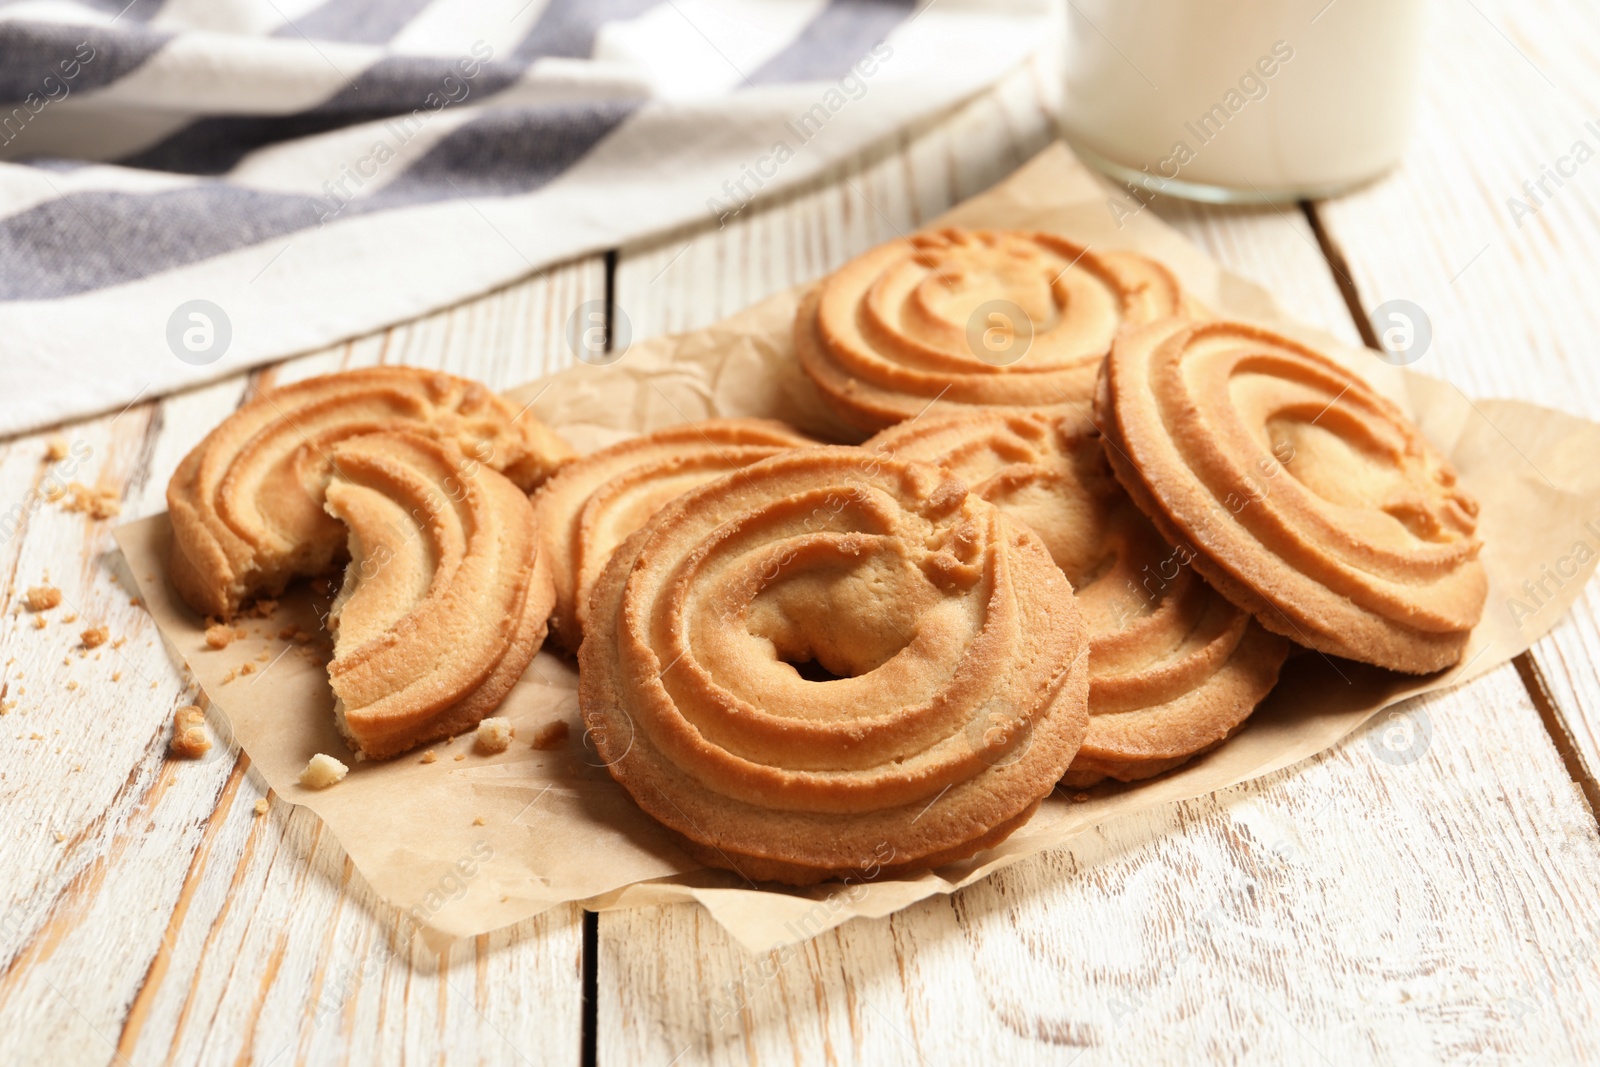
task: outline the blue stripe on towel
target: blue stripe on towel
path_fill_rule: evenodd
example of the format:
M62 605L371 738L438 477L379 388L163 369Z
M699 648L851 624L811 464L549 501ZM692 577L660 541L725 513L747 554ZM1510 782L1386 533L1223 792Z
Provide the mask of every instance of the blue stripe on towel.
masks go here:
M390 56L380 60L355 78L357 83L340 90L318 107L290 115L260 116L217 116L197 120L162 141L120 161L128 167L209 176L226 174L251 152L268 145L425 108L430 94L441 93L454 97L465 84L469 98L475 101L504 89L522 77L533 61L547 56L588 57L599 27L610 20L631 17L654 5L658 0L552 0L509 57L494 57L481 65L471 80L462 78L459 64L475 65L475 57ZM353 6L360 0L333 0L326 8ZM392 27L392 36L403 24Z
M136 25L123 29L84 24L71 26L16 20L0 21L0 104L24 104L32 93L43 100L62 91L46 81L47 76L64 82L68 95L107 85L124 76L149 59L172 36ZM76 72L69 80L65 76L76 63Z
M831 80L841 77L876 44L884 40L914 9L916 0L832 0L789 45L774 55L748 77L752 85Z
M0 300L54 299L131 281L316 226L325 217L339 220L462 195L488 197L530 193L561 174L615 129L639 105L630 101L593 104L564 104L500 110L449 134L399 178L367 199L348 201L254 190L216 180L156 193L85 191L49 201L0 220L0 248L6 249L6 270L0 273Z

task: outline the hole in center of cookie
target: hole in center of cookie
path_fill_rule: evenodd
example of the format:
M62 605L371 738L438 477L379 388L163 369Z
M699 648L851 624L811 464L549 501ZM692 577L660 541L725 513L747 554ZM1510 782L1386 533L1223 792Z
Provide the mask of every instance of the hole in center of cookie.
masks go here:
M749 634L771 645L773 659L794 671L803 682L826 682L860 677L873 672L903 651L944 595L905 553L858 546L848 550L827 539L802 548L791 549L772 562L775 572L750 603L744 618ZM903 605L907 611L891 611L891 605Z
M796 662L788 660L782 660L795 670L798 675L804 680L812 682L824 682L840 680L849 675L840 675L830 670L821 663L814 659L807 659Z

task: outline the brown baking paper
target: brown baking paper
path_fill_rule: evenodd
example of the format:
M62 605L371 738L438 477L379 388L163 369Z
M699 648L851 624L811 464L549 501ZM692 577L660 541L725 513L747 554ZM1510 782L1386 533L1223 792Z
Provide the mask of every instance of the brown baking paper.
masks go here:
M245 623L249 636L220 651L206 648L201 621L179 602L162 576L171 529L164 514L120 528L117 538L159 629L190 669L258 771L281 797L320 815L378 894L404 911L433 942L485 933L572 900L596 910L696 900L744 946L762 951L809 937L855 916L883 916L936 893L948 893L1041 850L1068 846L1075 835L1114 816L1201 795L1292 765L1338 742L1387 704L1474 677L1518 655L1553 625L1575 599L1600 555L1600 425L1517 401L1471 401L1446 383L1395 368L1286 317L1265 290L1227 272L1145 210L1117 222L1109 204L1119 198L1060 146L1047 150L1000 186L962 205L934 224L1049 229L1095 248L1132 248L1167 262L1197 298L1222 313L1273 325L1339 356L1411 411L1480 501L1490 598L1460 669L1422 680L1314 654L1298 655L1285 668L1282 682L1234 740L1173 773L1134 787L1100 787L1084 802L1053 794L1032 821L994 851L918 876L797 890L748 884L732 873L706 870L685 856L609 777L580 726L573 664L542 651L501 709L517 728L512 749L494 757L473 751L471 736L437 746L435 763L415 753L381 764L354 764L345 782L318 793L297 785L297 774L317 751L350 761L333 725L332 700L321 661L308 650L275 637L287 624L317 631L317 607L304 589L283 598L273 619ZM773 415L825 436L849 440L798 371L788 337L798 293L790 290L702 331L637 344L610 367L581 366L512 392L584 451L672 424L714 416ZM546 724L567 723L570 737L552 750L535 750L528 743ZM253 673L225 679L248 663Z

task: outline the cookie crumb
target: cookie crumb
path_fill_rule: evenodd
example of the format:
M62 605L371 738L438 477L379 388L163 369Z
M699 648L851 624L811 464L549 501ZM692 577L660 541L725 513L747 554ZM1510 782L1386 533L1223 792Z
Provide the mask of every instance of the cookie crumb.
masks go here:
M419 762L423 764L431 764L437 761L437 753L430 749L424 753Z
M25 597L25 605L29 611L35 613L50 610L60 605L63 598L61 591L54 587L46 584L30 587L27 591ZM37 627L42 628L41 620L35 623Z
M97 648L109 640L109 632L107 627L103 625L89 628L83 631L80 636L84 648L89 649Z
M268 618L277 611L278 601L274 599L259 599L248 609L248 616L256 618Z
M211 742L206 735L204 727L205 720L203 710L194 704L177 708L174 714L174 729L169 748L174 755L187 759L198 759L211 749Z
M45 629L47 625L45 617L42 615L36 615L34 618L34 628L37 630Z
M318 789L327 788L343 780L348 772L348 766L336 759L321 752L313 756L299 776L299 783L307 788Z
M119 494L112 490L93 488L78 482L72 482L66 487L71 499L61 505L64 511L87 514L93 519L102 520L120 515L121 509Z
M259 798L254 805L254 811L257 816L268 814L269 809L269 802L264 798Z
M56 463L66 458L69 454L69 446L63 437L53 437L47 442L44 459L46 463Z
M65 842L66 838L66 833L59 831L55 831L54 835L55 839L58 843Z
M297 638L301 631L298 625L292 624L280 629L277 635L280 640L292 640Z
M510 746L514 731L508 718L502 717L490 717L481 721L477 728L475 736L477 745L482 751L492 754L503 752Z
M137 607L142 605L142 601L140 597L136 596L132 596L129 601L130 606L134 606Z
M454 761L461 761L465 759L465 753L459 753L454 756Z
M208 626L205 632L205 641L210 648L219 650L227 647L234 639L234 632L232 628L220 623Z
M477 826L482 826L486 825L485 817L479 816L474 818L472 825Z
M73 482L66 486L70 499L60 507L65 512L75 512L93 518L114 518L122 514L122 501L119 494L111 490L94 490L80 482Z
M122 676L120 671L112 673L111 677L111 681L114 683L120 681Z
M65 688L69 691L76 691L79 687L79 683L75 680L71 680L66 683Z
M538 750L549 750L557 748L566 742L570 733L569 724L564 720L545 724L534 736L531 742L531 747Z

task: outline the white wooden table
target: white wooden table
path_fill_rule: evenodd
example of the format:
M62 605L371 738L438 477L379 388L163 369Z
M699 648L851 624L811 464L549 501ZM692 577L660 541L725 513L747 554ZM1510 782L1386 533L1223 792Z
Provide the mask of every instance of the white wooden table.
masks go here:
M1523 658L1464 688L1411 703L1316 760L1225 793L1103 826L1068 850L1018 865L967 891L825 934L778 962L748 956L691 906L588 915L571 906L432 958L390 953L397 912L376 900L314 817L279 801L257 816L264 785L225 737L205 762L169 762L165 751L172 709L197 697L136 605L105 522L43 505L0 548L5 577L0 732L0 1064L381 1062L587 1064L1080 1062L1594 1062L1600 1058L1600 790L1600 598L1591 587L1570 619ZM1359 341L1367 307L1402 296L1427 310L1436 336L1418 369L1449 378L1470 395L1513 395L1599 418L1600 161L1570 179L1519 227L1506 202L1581 138L1600 148L1586 121L1600 115L1600 17L1580 0L1441 0L1417 142L1398 175L1338 202L1245 211L1166 205L1159 213L1229 267L1273 287L1294 313ZM863 157L843 172L735 219L549 270L469 304L343 346L103 417L0 443L0 504L22 501L40 484L51 437L92 449L76 477L120 495L124 520L161 510L165 483L182 454L255 383L383 362L440 367L506 387L565 366L564 321L577 304L609 295L638 338L703 325L781 287L812 278L995 182L1052 139L1057 78L1041 60L980 99ZM18 607L23 590L48 577L68 598L43 631ZM126 643L81 653L78 633L101 622ZM711 1004L736 983L746 1007L721 1022Z

